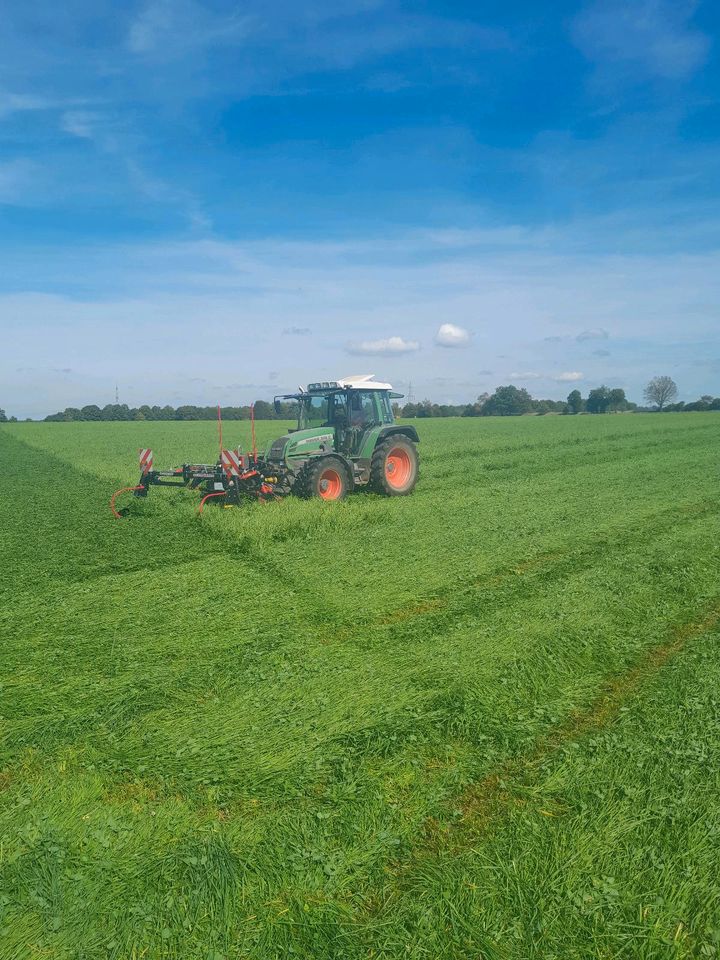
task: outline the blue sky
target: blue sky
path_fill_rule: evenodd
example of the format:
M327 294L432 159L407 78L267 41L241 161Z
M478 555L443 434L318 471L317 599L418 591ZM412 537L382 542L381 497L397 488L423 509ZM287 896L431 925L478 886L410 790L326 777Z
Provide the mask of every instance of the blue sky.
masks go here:
M563 397L574 387L623 386L636 401L651 375L674 375L684 399L720 391L720 5L682 0L571 3L333 0L243 2L185 0L10 2L0 35L0 406L19 416L39 416L68 405L112 402L116 382L126 403L241 403L320 378L370 372L436 400L464 401L507 381L526 386L537 396Z

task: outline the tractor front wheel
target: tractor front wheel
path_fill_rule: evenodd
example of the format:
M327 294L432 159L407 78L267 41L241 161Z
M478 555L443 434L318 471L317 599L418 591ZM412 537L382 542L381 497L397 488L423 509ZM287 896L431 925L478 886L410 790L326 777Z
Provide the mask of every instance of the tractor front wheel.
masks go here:
M350 484L347 468L341 460L335 457L322 457L307 464L298 478L294 491L299 496L306 499L317 497L329 501L344 499L348 492Z
M378 444L373 454L371 464L370 488L376 492L389 496L407 495L412 492L418 480L419 468L419 460L416 445L404 436L395 436Z

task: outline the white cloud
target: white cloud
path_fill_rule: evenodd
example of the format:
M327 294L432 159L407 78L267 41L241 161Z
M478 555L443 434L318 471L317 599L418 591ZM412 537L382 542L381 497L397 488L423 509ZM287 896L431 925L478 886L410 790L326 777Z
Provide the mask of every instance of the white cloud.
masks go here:
M705 62L710 48L709 37L689 24L696 5L686 0L642 0L629 3L625 0L597 0L585 8L576 18L572 27L573 40L586 57L605 67L610 66L625 72L629 69L653 76L676 79L690 75Z
M583 372L571 371L558 374L551 379L553 379L558 382L573 382L583 380Z
M346 348L347 352L354 355L396 355L415 352L420 349L420 342L413 340L406 340L398 336L393 336L388 338L348 344Z
M544 375L538 372L529 371L527 372L513 372L508 375L511 380L526 381L544 379Z
M576 336L577 342L582 342L592 340L605 340L609 338L609 335L607 331L601 328L586 329Z
M469 331L462 327L449 323L444 323L439 328L435 336L435 343L440 346L455 348L468 346L471 341L471 335Z

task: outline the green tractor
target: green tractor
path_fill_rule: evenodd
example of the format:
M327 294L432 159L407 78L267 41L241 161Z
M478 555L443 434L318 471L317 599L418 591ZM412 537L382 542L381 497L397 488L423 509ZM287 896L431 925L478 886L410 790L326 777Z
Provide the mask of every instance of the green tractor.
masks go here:
M408 495L418 481L418 437L415 427L395 423L391 400L403 396L393 392L391 384L374 381L372 374L310 384L299 392L275 396L275 410L281 414L288 401L297 406L297 427L269 444L264 453L258 454L254 441L252 454L224 448L220 441L220 456L215 464L184 464L171 470L154 470L152 449L140 450L141 477L137 485L116 491L111 501L111 510L116 517L124 516L114 506L119 493L131 491L138 497L146 497L150 486L185 486L203 493L200 510L209 499L219 505L237 505L250 499L271 500L292 494L304 498L319 497L325 500L342 500L352 489L365 488L387 496Z
M418 479L418 436L414 427L395 423L391 400L403 396L392 392L391 384L374 382L371 375L345 378L338 381L309 384L306 391L274 398L277 410L283 401L295 401L298 406L298 427L269 446L264 457L269 465L281 464L293 493L303 497L319 496L328 500L342 499L349 491L359 487L368 487L376 492L389 496L406 495L412 491Z

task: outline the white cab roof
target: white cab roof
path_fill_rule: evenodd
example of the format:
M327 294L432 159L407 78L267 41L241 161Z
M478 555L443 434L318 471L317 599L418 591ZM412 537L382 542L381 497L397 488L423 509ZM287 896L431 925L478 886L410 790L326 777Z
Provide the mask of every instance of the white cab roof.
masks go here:
M392 390L393 388L391 384L384 382L378 382L373 379L374 374L366 375L355 375L344 377L338 380L338 384L346 388L380 390Z

